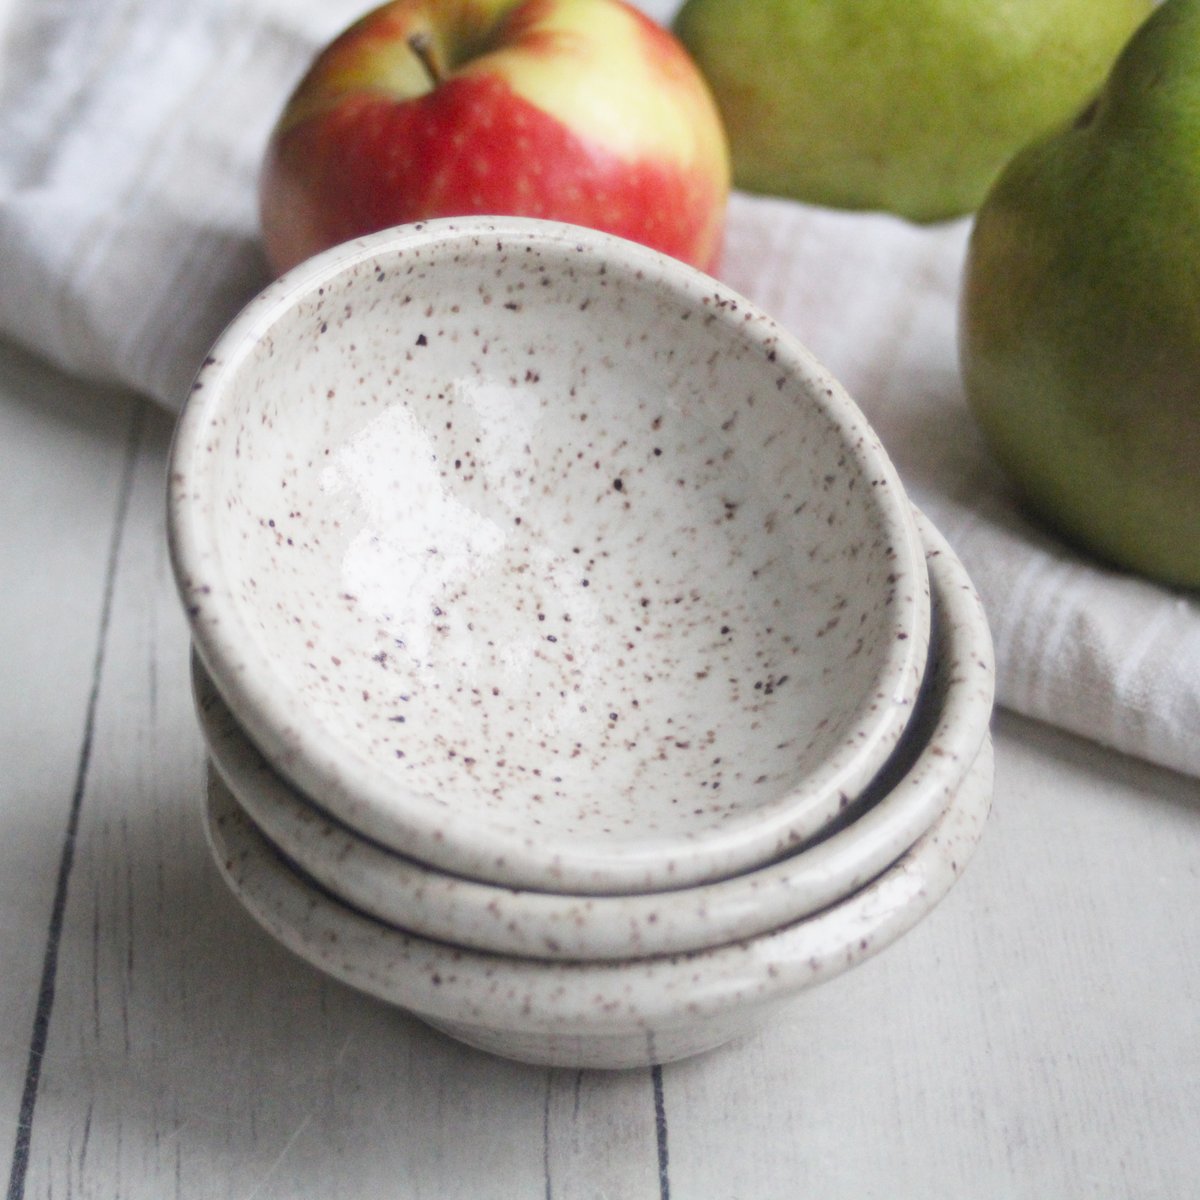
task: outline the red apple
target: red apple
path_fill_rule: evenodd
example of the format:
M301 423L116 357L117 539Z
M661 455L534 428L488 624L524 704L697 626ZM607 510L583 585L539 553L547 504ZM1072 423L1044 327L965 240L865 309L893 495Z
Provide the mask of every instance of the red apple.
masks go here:
M321 52L291 96L269 140L260 185L261 220L268 260L277 273L343 240L393 225L434 217L482 214L540 217L585 225L638 241L710 271L716 266L729 187L728 148L720 117L698 69L673 35L621 0L394 0L361 18Z

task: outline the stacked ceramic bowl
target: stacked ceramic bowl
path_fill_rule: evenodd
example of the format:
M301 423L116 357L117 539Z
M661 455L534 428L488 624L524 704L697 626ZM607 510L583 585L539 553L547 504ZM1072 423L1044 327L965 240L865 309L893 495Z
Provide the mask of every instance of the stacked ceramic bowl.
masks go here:
M547 222L485 218L418 224L356 241L311 261L269 287L228 327L201 371L177 431L169 481L172 562L193 630L196 704L212 763L206 814L213 853L236 896L269 932L316 966L472 1044L531 1062L612 1067L666 1061L714 1046L763 1020L772 1007L878 951L918 921L954 883L980 834L990 801L993 660L986 622L960 562L910 503L875 434L839 385L785 332L743 298L674 260L609 236Z

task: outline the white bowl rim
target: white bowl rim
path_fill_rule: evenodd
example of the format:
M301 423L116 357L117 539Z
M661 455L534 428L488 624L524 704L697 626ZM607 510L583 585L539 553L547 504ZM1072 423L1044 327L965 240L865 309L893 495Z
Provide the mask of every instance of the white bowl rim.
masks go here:
M993 746L989 735L959 788L934 824L897 862L863 888L813 916L748 939L703 951L655 958L597 962L553 962L491 954L450 946L380 924L335 900L291 869L245 816L214 771L210 773L205 815L207 836L218 870L241 904L268 934L313 966L352 987L430 1019L488 1029L580 1036L635 1034L690 1026L735 1010L769 1005L830 979L872 957L909 931L943 899L963 872L983 834L992 798Z
M419 857L445 869L504 885L599 894L679 887L724 877L777 857L830 823L877 771L904 729L922 678L929 637L929 598L920 536L896 468L856 404L798 340L753 304L717 280L657 251L598 231L536 219L487 217L424 221L359 238L313 257L266 287L222 332L200 371L176 428L169 466L168 536L172 565L190 623L195 647L218 688L260 749L301 791L321 795L324 807L363 834L401 851L419 847ZM420 793L407 792L404 806L397 805L395 780L379 767L337 751L318 721L272 684L271 660L244 633L219 584L201 570L210 544L202 491L194 485L204 477L223 381L282 313L346 269L386 254L455 239L483 237L549 243L622 260L647 278L712 297L757 315L777 347L781 362L805 377L808 390L833 424L855 435L857 452L879 483L879 513L900 574L912 585L890 608L899 631L880 674L879 704L862 703L863 736L847 740L823 767L789 793L691 839L656 837L598 847L570 838L549 839L518 825L481 824Z
M727 879L669 892L598 896L516 890L452 875L386 850L327 817L272 769L238 727L199 661L193 665L198 714L211 760L226 786L265 837L320 885L368 915L426 937L484 951L549 959L619 959L685 952L751 936L809 915L864 885L913 844L935 820L977 756L989 726L994 693L994 655L985 614L964 567L939 531L918 511L934 598L934 646L946 681L940 709L929 712L928 743L918 750L903 777L867 811L828 837L777 862Z

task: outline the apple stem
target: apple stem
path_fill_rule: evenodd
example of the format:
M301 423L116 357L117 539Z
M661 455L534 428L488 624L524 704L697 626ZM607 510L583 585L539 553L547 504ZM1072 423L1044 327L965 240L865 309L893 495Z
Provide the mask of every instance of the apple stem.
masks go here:
M407 39L409 47L425 69L433 86L437 87L442 81L442 73L434 53L432 38L428 32L419 31L414 33Z

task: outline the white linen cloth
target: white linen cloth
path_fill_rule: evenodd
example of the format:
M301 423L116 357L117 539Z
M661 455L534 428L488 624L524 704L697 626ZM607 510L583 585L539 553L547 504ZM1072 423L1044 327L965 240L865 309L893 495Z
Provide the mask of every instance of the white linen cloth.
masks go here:
M365 0L16 0L0 63L0 333L25 343L70 372L127 386L177 408L205 351L223 325L267 278L256 239L255 181L265 138L283 100L315 49L362 11ZM1184 772L1200 775L1200 604L1195 594L1179 594L1089 563L1024 521L984 450L962 399L955 358L955 310L968 221L921 228L885 216L833 212L773 199L733 197L722 276L791 329L842 379L879 432L911 493L961 554L982 595L997 644L1000 701L1013 709ZM670 3L644 6L662 19Z

